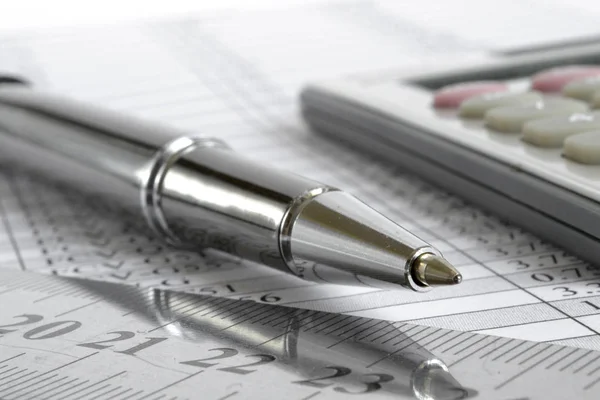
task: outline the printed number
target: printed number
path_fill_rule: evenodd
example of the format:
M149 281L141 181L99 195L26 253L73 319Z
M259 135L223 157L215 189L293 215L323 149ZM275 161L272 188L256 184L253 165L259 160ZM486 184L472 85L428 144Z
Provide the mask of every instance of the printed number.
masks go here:
M36 323L43 320L43 316L39 315L31 314L22 314L24 315L19 315L12 318L25 318L25 320L20 322L4 325L0 325L0 335L6 333L13 332L17 329L1 329L3 328L21 326Z
M81 322L75 321L56 321L58 322L49 323L36 328L32 329L22 335L24 338L30 340L40 340L53 338L67 334L78 329L82 326ZM55 331L44 334L46 335L36 336L39 334L53 329L59 327L65 325L65 326Z
M219 364L217 363L208 363L204 361L222 359L232 357L238 354L237 350L229 348L217 348L213 349L209 349L208 351L218 351L222 353L216 356L202 359L180 362L182 364L190 365L203 368L207 368Z
M585 275L581 273L581 269L577 267L569 267L569 268L560 269L560 273L563 277L563 279L571 278L572 279L581 278ZM532 280L533 279L540 282L551 282L556 278L552 275L547 273L535 273L531 275ZM591 272L591 275L596 276L600 274L600 271L598 271L598 267L592 266L588 266L584 269L589 273ZM600 285L600 283L597 284Z
M212 287L204 287L196 290L195 291L195 292L203 294L212 295L214 295L218 293L218 290L217 290Z
M23 334L23 338L30 340L40 340L54 338L71 332L80 328L83 325L77 321L58 321L43 325L28 331ZM32 314L24 314L13 317L16 318L25 318L25 320L17 323L0 326L0 334L8 333L16 330L14 329L3 329L1 328L21 326L36 323L43 320L43 316ZM51 332L37 336L37 335L50 330ZM55 331L51 331L57 327L62 327Z
M589 301L585 300L587 301L582 301L582 303L586 304L592 307L597 310L600 310L600 306L597 305L591 301Z
M182 278L180 279L176 278L174 279L166 279L161 282L161 285L166 286L180 286L189 284L191 282L186 278Z
M484 237L477 237L477 239L476 240L481 243L487 244L491 242L486 238Z
M235 293L235 289L229 284L228 283L225 287L231 292L233 293L234 291Z
M317 388L325 388L334 384L332 383L322 383L316 381L321 381L327 379L331 379L345 376L351 374L351 369L345 367L333 366L329 366L324 369L334 370L334 373L323 377L319 377L311 379L292 382L294 383L306 386L309 386Z
M263 295L260 299L260 301L268 303L273 303L278 302L282 299L280 297L272 295L272 293L270 293Z
M195 291L198 293L204 294L213 295L217 294L220 290L218 288L212 287L203 287ZM234 288L229 284L228 284L224 286L227 290L228 293L234 293L236 292Z
M114 332L110 332L106 335L117 335L117 337L112 339L105 340L94 342L78 344L78 346L84 347L101 350L107 348L112 347L112 345L105 345L102 343L109 343L114 342L121 341L133 338L136 335L132 332L126 331L116 331Z
M107 345L104 343L110 343L132 339L135 335L135 333L128 331L116 331L107 333L109 335L117 335L117 337L111 339L94 342L78 344L78 346L101 350L108 348L113 347L113 345ZM142 343L125 350L119 351L114 352L124 354L130 355L134 355L138 352L161 342L167 340L167 338L146 338L147 340Z
M579 269L575 267L571 268L566 268L561 270L561 274L562 272L563 274L567 272L573 272L575 277L577 278L581 278L581 273Z
M573 296L577 294L577 291L572 290L566 287L556 287L552 289L555 290L561 290L563 291L562 296L564 297L568 297Z
M548 254L546 255L542 255L538 256L538 260L548 259L552 260L552 264L558 264L558 260L556 255L554 254Z
M259 358L259 361L242 365L222 368L217 369L223 371L230 372L242 375L246 375L256 371L255 369L249 370L241 369L245 367L257 366L267 364L276 360L276 357L270 355L262 354L257 354L255 355L247 355L246 358Z
M591 287L593 287L597 289L600 288L600 282L593 282L586 284L586 286Z
M365 390L359 392L355 392L349 391L342 387L335 387L334 390L335 391L343 393L356 394L361 394L373 392L382 388L381 383L388 382L394 380L393 376L386 374L366 374L362 377L374 377L377 379L372 382L362 382L366 385Z
M159 343L164 341L168 339L166 338L162 338L150 337L152 338L147 338L148 340L144 342L129 349L121 351L114 351L117 353L125 354L129 355L133 355L138 352Z
M554 280L554 277L548 274L542 273L535 273L531 275L531 278L537 281L542 282L550 282Z
M515 264L517 265L516 269L518 270L522 270L526 269L530 267L530 263L526 263L520 260L511 260L507 262L510 264Z
M496 256L506 256L510 254L509 251L506 250L502 248L495 248L497 249L493 249L490 251L494 251Z

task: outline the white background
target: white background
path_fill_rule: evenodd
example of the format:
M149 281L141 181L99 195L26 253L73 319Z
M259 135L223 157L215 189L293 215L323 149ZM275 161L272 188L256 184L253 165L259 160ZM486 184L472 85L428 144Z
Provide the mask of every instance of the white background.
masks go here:
M0 32L51 26L69 26L115 22L115 21L158 18L166 16L181 15L215 9L254 9L264 7L282 7L297 4L305 4L313 2L323 2L318 0L201 0L100 0L96 1L76 0L0 0Z
M92 24L100 24L133 19L152 19L166 16L181 15L214 9L248 9L270 7L285 7L295 4L323 2L328 0L161 0L99 0L95 1L77 0L0 0L0 32L55 26L70 26ZM486 18L493 18L500 8L507 10L522 4L524 0L480 0L475 3L469 0L431 0L427 2L420 0L398 0L385 2L388 6L392 5L400 11L406 11L410 14L421 11L436 9L441 17L447 16L448 23L458 15L468 14L474 6L478 9L487 8ZM583 9L588 13L597 14L600 22L600 2L596 0L533 0L535 4L553 6L560 5L570 9ZM519 23L528 24L528 18L520 15ZM573 27L577 26L577 21L572 21ZM336 0L337 3L345 0Z

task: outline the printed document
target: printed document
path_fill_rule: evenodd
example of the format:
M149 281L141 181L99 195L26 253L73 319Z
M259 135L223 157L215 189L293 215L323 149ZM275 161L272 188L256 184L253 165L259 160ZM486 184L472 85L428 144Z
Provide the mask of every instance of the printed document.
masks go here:
M506 5L494 14L481 8L482 1L463 1L461 10L478 7L474 15L451 9L445 2L433 2L418 9L393 1L352 1L257 12L222 12L144 23L23 33L0 38L0 69L17 71L42 88L197 134L219 137L244 156L345 189L440 249L465 277L462 284L425 293L314 283L212 251L194 253L170 249L141 227L137 215L114 215L103 206L102 200L64 189L3 164L0 179L0 267L118 282L144 287L156 287L396 321L576 346L600 350L600 270L460 199L394 167L309 131L298 112L298 92L306 82L359 72L413 70L436 63L480 57L486 51L598 33L598 16L564 3L539 1L486 2Z

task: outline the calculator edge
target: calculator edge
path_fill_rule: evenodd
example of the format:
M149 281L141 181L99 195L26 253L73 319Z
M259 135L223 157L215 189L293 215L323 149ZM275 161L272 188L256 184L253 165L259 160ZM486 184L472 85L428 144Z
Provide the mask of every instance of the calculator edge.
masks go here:
M600 220L597 213L598 203L500 162L431 134L422 134L423 123L380 113L359 102L356 98L344 94L338 81L335 85L320 84L307 86L301 93L301 107L304 118L315 131L361 148L370 148L370 153L421 176L429 181L474 203L588 260L596 259L600 245L600 233L580 229L576 226L590 226L590 217L600 228ZM510 189L510 195L485 183L492 175ZM430 148L429 155L419 150ZM370 139L371 135L379 137L375 141Z

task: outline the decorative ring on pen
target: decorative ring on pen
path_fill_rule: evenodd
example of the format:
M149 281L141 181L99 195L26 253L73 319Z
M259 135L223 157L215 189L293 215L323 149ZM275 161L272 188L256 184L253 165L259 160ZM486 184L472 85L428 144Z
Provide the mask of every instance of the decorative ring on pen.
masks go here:
M279 228L278 237L278 241L280 253L290 271L297 276L303 275L300 272L292 253L291 244L291 234L295 221L306 205L308 205L313 199L322 194L332 191L339 191L335 188L326 186L319 186L306 191L294 199L286 211Z
M404 274L407 286L413 290L419 292L425 292L430 290L433 288L430 286L421 284L414 276L414 270L415 264L420 256L427 254L433 254L437 256L441 256L441 253L429 246L425 246L417 249L414 251L410 258L406 263L404 269Z
M167 222L162 209L162 188L165 177L171 167L185 154L198 148L211 148L230 149L225 143L217 139L197 136L179 137L167 143L154 154L146 169L147 173L146 177L142 180L140 197L142 210L148 224L153 231L167 242L174 245L181 245L181 241L170 228Z

